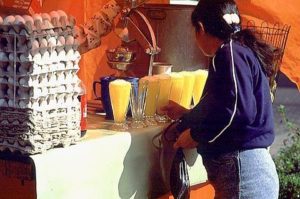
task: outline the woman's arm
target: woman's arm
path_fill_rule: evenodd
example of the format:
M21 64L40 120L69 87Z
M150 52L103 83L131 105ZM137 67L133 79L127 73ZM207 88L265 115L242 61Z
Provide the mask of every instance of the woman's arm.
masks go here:
M199 111L193 112L194 123L191 126L191 135L193 139L199 142L213 143L216 140L221 136L226 136L227 130L232 131L229 129L239 129L252 124L256 117L257 111L256 100L253 91L253 81L252 74L247 56L244 52L247 49L236 46L233 50L233 59L229 44L227 44L218 52L214 60L216 70L210 75L213 75L213 80L209 90L208 97L199 103Z

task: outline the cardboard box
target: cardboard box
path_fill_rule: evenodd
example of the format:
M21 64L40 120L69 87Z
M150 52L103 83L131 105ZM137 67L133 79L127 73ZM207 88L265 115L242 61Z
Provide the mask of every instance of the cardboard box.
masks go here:
M43 0L0 0L0 13L3 14L14 14L12 15L21 14L28 14L32 15L35 13L40 13L42 8Z

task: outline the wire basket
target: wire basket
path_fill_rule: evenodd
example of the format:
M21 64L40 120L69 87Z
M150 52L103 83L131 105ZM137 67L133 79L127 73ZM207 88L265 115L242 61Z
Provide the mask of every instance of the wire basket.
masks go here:
M291 25L284 24L274 23L276 24L269 23L264 21L257 25L254 21L250 20L245 24L243 28L246 28L252 30L258 38L259 38L263 41L272 46L276 49L274 59L273 58L274 74L270 77L269 78L269 84L271 92L272 97L272 101L274 101L275 93L276 93L277 83L279 75L278 71L279 72L287 41Z

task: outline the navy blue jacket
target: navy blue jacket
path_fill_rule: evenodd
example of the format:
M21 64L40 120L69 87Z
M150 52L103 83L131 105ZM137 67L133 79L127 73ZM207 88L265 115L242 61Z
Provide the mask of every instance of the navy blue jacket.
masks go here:
M209 73L203 94L202 100L188 113L183 116L177 128L180 132L190 127L192 138L199 143L198 148L198 152L205 156L210 156L237 150L260 148L265 148L271 145L274 140L274 128L273 113L268 80L257 58L251 49L237 42L233 41L231 46L229 42L224 44L218 49L209 66Z

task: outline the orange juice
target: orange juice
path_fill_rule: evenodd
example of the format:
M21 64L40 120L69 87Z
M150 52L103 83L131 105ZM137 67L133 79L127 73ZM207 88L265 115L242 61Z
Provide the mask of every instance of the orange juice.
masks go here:
M193 72L187 71L183 71L179 73L184 76L184 88L182 93L181 102L180 100L180 105L188 109L190 109L192 98L194 88L195 78L195 74L194 76Z
M184 76L182 74L174 72L173 72L170 74L171 78L171 88L170 95L169 99L179 104L180 104L184 83Z
M194 70L195 78L195 83L193 93L193 97L194 105L198 104L201 98L206 81L208 76L208 71L206 70L200 69L195 71Z
M113 112L114 120L117 123L121 123L125 122L130 98L131 84L130 82L124 80L118 79L109 83L109 91L111 102Z
M159 78L159 93L157 101L157 112L159 115L163 114L160 110L162 107L168 105L169 97L171 86L171 79L170 75L164 74L159 74L161 75L156 75L154 76Z
M147 82L148 86L147 88L148 88L145 101L145 116L154 116L156 111L157 97L159 93L159 80L157 77L153 76L145 76L139 80L141 84L142 83Z

